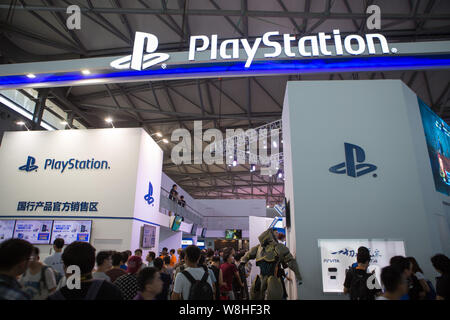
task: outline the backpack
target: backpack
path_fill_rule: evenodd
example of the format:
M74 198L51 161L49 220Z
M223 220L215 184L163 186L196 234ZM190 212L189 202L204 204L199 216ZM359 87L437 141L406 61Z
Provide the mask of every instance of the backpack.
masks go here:
M97 295L104 281L105 280L93 280L90 286L84 299L85 300L96 300ZM51 300L66 300L66 299L59 289L54 294L50 296Z
M373 300L373 298L369 289L367 286L367 279L368 279L370 275L366 273L365 274L361 274L355 271L357 270L353 268L348 271L352 273L352 278L349 290L351 300Z
M211 285L207 281L210 273L206 270L201 280L195 280L189 272L185 270L181 273L188 279L191 284L191 286L188 299L186 297L182 297L186 300L213 300L213 291Z

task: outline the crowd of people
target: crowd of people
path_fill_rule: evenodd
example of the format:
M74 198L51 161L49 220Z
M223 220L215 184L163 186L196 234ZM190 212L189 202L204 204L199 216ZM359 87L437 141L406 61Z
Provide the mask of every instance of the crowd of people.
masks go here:
M250 299L248 282L252 266L251 262L244 258L245 252L229 248L215 251L211 249L203 250L193 245L177 252L173 249L164 248L158 256L150 250L144 259L142 250L120 252L110 251L97 251L91 244L83 242L74 242L64 247L64 239L55 239L53 246L54 253L41 262L39 249L23 239L10 239L0 243L0 299L13 300L198 300L246 300ZM344 292L349 294L351 300L391 300L450 299L450 259L441 253L431 258L431 263L440 275L436 280L435 287L424 274L416 260L412 257L397 256L392 258L389 265L381 270L381 279L383 290L376 286L369 288L367 279L373 274L368 272L371 257L368 248L360 247L357 254L357 262L349 268L344 284ZM277 277L286 280L286 274L277 269ZM283 298L287 298L285 287Z
M416 259L412 257L395 256L390 259L390 265L383 268L380 276L383 290L377 284L376 277L370 278L376 271L368 272L371 259L370 250L365 247L359 247L357 254L357 262L347 271L344 283L344 293L348 294L351 300L450 300L450 259L446 256L442 254L436 254L431 259L431 263L440 276L436 278L436 286L433 285L432 281L425 276Z
M97 251L91 244L83 242L74 242L64 247L64 239L55 239L53 246L54 253L41 262L39 248L21 239L10 239L0 243L0 299L15 300L173 300L214 300L249 299L247 279L250 273L251 263L242 264L238 263L244 252L237 252L231 248L216 251L210 250L201 250L196 246L189 246L183 250L178 249L178 258L174 249L163 248L159 256L150 250L144 258L142 249L136 249L133 254L128 250L123 252ZM73 278L71 266L79 267L79 287Z

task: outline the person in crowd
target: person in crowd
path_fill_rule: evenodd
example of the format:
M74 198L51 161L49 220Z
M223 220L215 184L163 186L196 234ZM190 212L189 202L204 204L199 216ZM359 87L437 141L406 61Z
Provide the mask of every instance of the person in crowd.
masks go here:
M146 260L148 263L147 267L154 267L154 261L156 256L155 252L151 251L149 251L146 257Z
M210 269L213 273L216 280L215 285L216 290L215 291L215 299L218 300L220 299L220 289L223 285L223 274L221 269L220 268L220 260L219 256L214 256L211 258Z
M179 249L178 254L178 261L176 265L173 267L176 269L181 266L184 265L185 254L184 250Z
M143 251L141 249L137 249L134 251L134 255L142 258Z
M219 254L220 264L223 264L224 262L224 261L223 257L224 253L223 249L220 249L218 253Z
M160 293L155 297L155 300L168 300L169 298L169 293L171 282L172 281L171 277L164 269L164 263L162 259L160 258L156 258L154 262L155 269L159 272L160 278L162 282L162 289ZM169 257L165 257L165 259L167 258Z
M442 254L436 254L431 258L431 262L436 271L441 275L436 278L436 300L450 300L450 259L446 256Z
M173 267L174 267L177 261L177 258L175 254L175 249L171 249L170 252L170 266Z
M178 197L177 186L178 185L174 184L171 189L169 193L169 194L168 198L173 201L176 202L178 201ZM171 216L172 214L172 213L169 209L168 215Z
M381 274L381 281L383 285L384 289L384 293L376 297L376 300L400 300L402 296L406 294L408 290L407 280L404 273L402 273L398 267L394 266L387 266L382 269Z
M234 263L236 266L238 271L239 277L243 286L239 285L238 278L235 277L233 280L233 290L235 297L236 300L248 300L247 274L245 268L245 264L241 264L239 263L240 259L244 256L244 253L240 252L238 252L234 258Z
M67 283L53 294L49 296L49 300L122 300L121 291L108 281L93 279L92 274L96 261L95 248L89 243L76 241L68 245L65 249L62 255L65 270L66 272L69 266L76 266L79 268L80 276L80 288L73 287L69 279L72 274L66 274L67 280L70 283Z
M235 296L233 290L233 278L237 279L237 283L240 288L245 287L241 280L238 270L234 262L233 250L225 250L223 257L224 263L219 267L222 271L224 284L222 288L222 295L226 297L230 300L235 300Z
M97 254L96 259L97 267L96 271L92 273L93 279L97 279L100 280L102 279L111 282L111 278L105 273L110 270L112 266L112 261L111 257L112 253L109 251L101 251Z
M184 197L185 196L181 195L179 200L178 203L180 206L184 208L186 204L186 200L185 202Z
M212 283L214 297L216 292L217 291L219 291L221 289L215 285L217 281L217 280L213 271L209 268L208 268L206 260L206 254L202 252L201 253L200 258L198 264L198 266L203 268L204 270L209 272L209 276L210 276Z
M168 256L168 248L166 247L164 247L161 252L160 257L162 259L166 256Z
M198 266L201 252L199 248L193 245L190 245L185 250L185 260L186 268L176 275L172 296L172 300L191 300L196 299L205 300L209 300L213 299L212 282L208 272L201 267ZM195 280L200 280L194 286Z
M128 261L128 265L127 274L117 278L114 284L121 292L123 296L124 300L132 300L136 295L138 290L137 283L137 273L141 270L142 262L142 258L135 256L131 256Z
M380 290L374 289L369 289L367 285L367 280L374 274L367 272L368 268L371 258L369 249L363 246L360 246L357 251L357 266L348 270L344 282L344 294L349 294L351 300L375 300L376 295L380 293Z
M122 262L120 266L120 268L124 270L125 271L127 271L127 262L129 258L129 255L127 251L125 251L121 253L122 255Z
M108 277L109 277L111 282L113 282L118 278L123 275L127 273L122 269L120 267L122 260L122 254L118 252L114 252L111 257L112 267L112 268L105 272Z
M175 279L178 273L183 271L186 267L185 260L185 252L184 250L180 252L179 257L179 261L175 266L173 270L173 279Z
M64 239L60 238L56 238L53 243L53 247L54 253L44 259L44 264L53 268L53 270L57 271L61 277L64 276L64 265L61 258L64 245L65 244Z
M142 269L137 276L137 285L138 291L136 295L133 300L158 300L157 298L161 293L163 289L163 283L159 277L159 273L156 268L145 267L147 268Z
M409 291L412 287L411 281L412 271L412 265L410 261L406 258L402 256L395 256L390 259L390 265L398 269L402 274L408 283L408 291L405 295L401 297L401 300L410 300Z
M9 239L0 243L0 300L29 300L31 297L23 291L21 286L17 279L17 277L24 273L27 269L30 258L34 247L27 241L20 239Z
M164 268L164 272L165 272L170 276L171 282L173 278L174 269L171 265L171 258L169 256L165 256L163 260Z
M412 276L411 274L412 287L410 291L409 289L409 294L412 300L425 300L430 293L431 295L431 286L430 288L431 283L426 280L423 272L418 263L414 257L407 257L407 260L411 263L412 267Z
M24 274L21 277L19 281L22 286L24 291L30 296L32 300L46 300L50 294L56 290L57 284L54 271L51 267L43 265L40 261L39 255L40 251L37 247L33 247L32 253L29 260L28 267Z
M214 255L214 250L213 250L210 248L206 250L206 255L207 265L210 266L212 262L212 259Z

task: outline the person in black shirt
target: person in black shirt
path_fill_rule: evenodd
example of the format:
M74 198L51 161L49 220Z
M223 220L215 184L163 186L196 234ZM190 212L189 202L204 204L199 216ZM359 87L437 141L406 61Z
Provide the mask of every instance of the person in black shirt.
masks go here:
M175 183L172 187L172 188L169 193L169 199L173 201L179 200L178 199L177 185Z
M218 256L213 256L211 259L211 264L209 268L211 269L216 279L215 288L216 286L215 294L215 298L216 300L220 300L220 289L223 283L223 279L222 272L220 269L220 257Z
M367 285L367 281L373 274L366 273L371 259L369 248L363 247L358 248L357 257L357 266L349 270L346 274L344 285L344 294L349 294L351 300L374 300L376 295L380 293L381 290L377 289L370 289Z
M181 207L185 207L186 203L185 199L184 201L184 196L182 195L181 197L180 195L180 199L178 203Z
M70 274L66 275L68 278L65 286L58 290L47 299L52 300L123 300L122 295L119 289L109 282L102 280L94 280L92 277L92 273L95 263L95 249L91 244L83 242L74 242L67 246L62 255L62 258L65 270L70 266L74 265L80 267L81 281L81 289L71 288L70 290L67 285L71 283Z
M441 276L436 278L436 288L437 300L450 300L450 259L446 256L442 254L437 254L431 258L432 265Z

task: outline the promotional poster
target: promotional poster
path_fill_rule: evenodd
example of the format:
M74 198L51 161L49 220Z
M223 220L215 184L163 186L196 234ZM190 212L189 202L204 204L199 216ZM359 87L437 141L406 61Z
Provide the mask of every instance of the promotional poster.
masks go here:
M5 240L13 237L14 228L15 224L15 220L0 220L0 243Z
M52 244L55 239L60 238L64 239L64 244L69 244L75 241L89 242L90 240L91 229L92 221L54 221L51 242Z
M53 220L17 220L16 223L13 237L25 240L33 244L49 244L52 228Z

